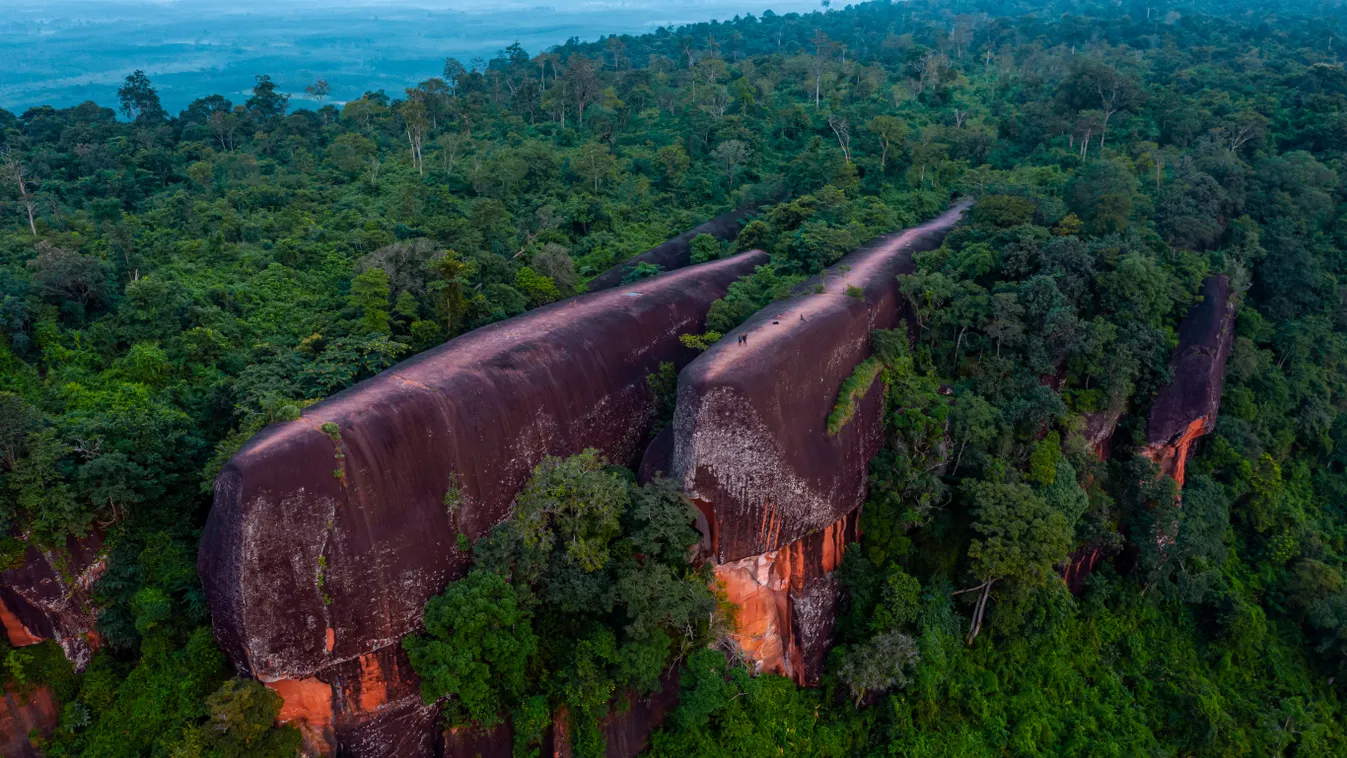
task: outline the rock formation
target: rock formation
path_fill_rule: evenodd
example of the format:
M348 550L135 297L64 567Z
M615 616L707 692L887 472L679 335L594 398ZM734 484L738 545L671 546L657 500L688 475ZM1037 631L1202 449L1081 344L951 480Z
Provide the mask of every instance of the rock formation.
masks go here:
M1231 295L1228 277L1217 274L1204 280L1200 300L1184 318L1179 327L1179 344L1170 363L1172 379L1156 396L1147 419L1147 446L1140 452L1159 465L1164 473L1174 478L1179 486L1183 487L1186 461L1195 440L1214 429L1223 388L1227 360L1232 344L1237 300Z
M588 291L594 292L619 286L626 275L640 263L646 263L660 267L662 271L670 271L688 266L691 261L691 241L700 234L707 234L723 242L737 238L745 220L755 212L757 204L753 203L718 216L684 233L627 260L589 281L587 285Z
M715 568L716 581L724 588L727 599L737 607L733 640L759 670L787 674L803 685L815 683L831 638L838 600L836 580L833 574L847 546L857 539L857 510L846 514L836 523L773 551L719 564Z
M882 392L867 392L851 421L830 436L825 426L843 382L871 352L870 331L897 326L902 305L896 276L912 270L911 253L936 247L970 204L962 202L928 224L877 239L801 287L796 296L768 306L713 346L680 374L668 470L703 512L709 548L728 593L748 603L740 617L741 632L761 669L781 671L805 683L814 680L830 634L831 610L836 594L828 578L848 535L855 536L855 514L865 499L867 466L882 444ZM657 439L650 453L654 457L670 442Z
M1171 381L1157 393L1147 419L1147 445L1138 453L1154 462L1182 488L1185 477L1186 461L1196 440L1214 429L1223 388L1227 359L1233 342L1234 320L1238 304L1230 291L1228 278L1222 274L1205 279L1201 292L1202 300L1190 310L1179 326L1179 343L1171 359ZM1101 547L1083 547L1072 553L1062 570L1062 577L1071 591L1078 595L1083 591L1085 579L1108 553ZM1086 415L1085 438L1101 458L1108 457L1113 430L1122 412L1120 404L1106 410Z
M96 532L85 538L68 538L64 550L43 550L31 545L27 548L22 566L0 573L0 617L11 645L24 646L52 638L58 643L77 670L84 670L99 642L95 627L97 611L89 591L106 568L102 534Z
M314 748L339 747L343 755L414 756L434 753L435 708L424 705L399 640L418 627L425 601L466 568L469 555L455 544L459 534L476 539L506 517L516 492L542 457L596 448L615 463L633 465L647 442L656 404L646 379L665 360L680 366L692 357L678 335L703 331L706 311L733 281L767 261L766 253L754 251L615 289L579 296L461 336L305 410L300 420L269 426L228 462L215 484L215 501L204 532L198 562L217 637L237 667L268 683L286 698L286 716L301 725Z

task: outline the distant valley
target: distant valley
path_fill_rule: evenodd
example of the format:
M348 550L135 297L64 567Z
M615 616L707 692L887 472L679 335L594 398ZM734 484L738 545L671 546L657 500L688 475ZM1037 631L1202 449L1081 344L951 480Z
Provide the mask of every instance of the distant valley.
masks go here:
M440 72L445 56L456 56L466 64L479 55L486 59L516 40L533 54L574 37L589 41L608 34L647 33L661 27L773 10L780 14L817 10L817 3L800 1L728 0L657 2L412 2L289 3L283 10L262 2L86 2L18 0L0 24L0 107L19 113L35 105L70 106L89 100L113 106L117 87L128 73L141 68L154 79L167 111L176 113L198 97L219 93L241 103L258 74L270 74L292 97L292 106L306 107L304 87L321 77L333 87L329 100L339 103L382 88L392 95Z

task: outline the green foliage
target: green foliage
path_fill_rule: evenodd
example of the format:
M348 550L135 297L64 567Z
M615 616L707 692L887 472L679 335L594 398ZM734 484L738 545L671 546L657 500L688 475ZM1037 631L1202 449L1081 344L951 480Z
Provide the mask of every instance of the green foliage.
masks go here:
M229 679L209 638L193 558L212 483L231 455L268 423L294 420L304 406L469 330L576 293L582 281L747 199L779 197L741 230L732 249L763 248L771 261L732 286L686 343L701 350L863 243L935 215L956 191L978 199L966 220L901 278L916 337L875 338L886 384L883 447L871 465L861 550L847 550L839 656L825 678L860 703L728 667L701 649L715 604L686 558L696 541L685 502L669 482L639 488L595 459L553 463L521 497L523 516L474 545L479 572L502 576L537 640L515 692L458 659L438 662L492 719L509 718L526 751L561 704L573 715L577 752L599 751L598 724L615 692L652 688L670 660L687 661L683 704L653 746L658 755L1343 755L1337 688L1347 680L1346 421L1340 118L1347 92L1326 40L1342 9L1203 4L1151 12L1086 2L1062 12L1014 0L991 7L873 3L819 13L752 16L590 44L570 41L534 64L518 49L468 70L462 64L394 99L376 92L315 112L291 108L277 80L260 76L245 103L205 97L171 119L144 74L128 76L118 98L125 120L94 104L0 114L7 161L0 232L0 558L8 566L31 545L58 549L68 537L108 523L109 569L95 588L105 648L80 678L51 665L53 645L5 652L6 671L25 685L56 684L64 723L42 750L52 756L293 754L294 732L269 730L270 693ZM1241 306L1215 433L1193 447L1183 493L1137 453L1152 396L1168 381L1178 325L1210 273L1227 274ZM1054 575L1063 561L1102 550L1082 598L1069 599ZM1102 463L1079 435L1116 412L1124 418ZM703 235L692 240L694 260L719 258L725 248ZM666 415L673 379L661 368L651 383ZM446 625L444 644L476 649ZM521 641L522 630L500 628L501 643ZM646 264L627 283L659 272Z
M1045 498L1024 484L969 480L965 485L972 512L971 528L978 534L969 545L970 571L981 580L1009 578L1034 585L1042 585L1052 576L1052 567L1065 558L1071 546L1074 525L1069 514L1052 507Z
M657 373L647 375L647 383L655 400L655 419L651 429L652 437L660 432L672 420L676 404L678 375L672 362L661 362ZM680 335L680 339L686 346L688 342L681 339L692 335ZM704 350L709 344L700 347Z
M699 351L704 351L725 336L721 333L716 331L709 331L701 335L691 334L684 334L679 336L679 341L684 346Z
M630 504L627 483L615 475L605 473L605 464L597 451L590 449L566 460L548 457L535 468L534 474L517 496L513 516L513 533L521 540L523 547L545 559L558 548L567 561L585 573L602 569L608 560L607 546L619 532L621 515Z
M631 268L623 277L621 281L622 284L629 284L658 275L663 270L661 266L642 261Z
M224 656L217 649L209 629L202 627L182 636L155 632L145 639L135 666L129 669L101 651L79 679L78 692L59 729L45 751L51 756L135 756L154 753L231 758L256 755L277 758L293 754L299 744L299 733L292 727L275 728L274 721L281 705L279 697L259 683L227 678ZM87 716L89 724L79 725Z
M495 726L523 695L527 686L527 670L530 658L537 653L538 641L531 628L532 613L524 607L514 586L492 571L473 570L462 580L451 583L444 593L428 601L424 618L426 633L405 638L403 645L422 682L421 689L428 705L445 696L444 711L449 727L473 724L488 728Z
M817 691L797 688L789 679L774 675L753 676L742 666L728 666L722 653L712 650L700 650L691 655L683 671L679 708L670 716L669 723L652 735L650 755L655 758L753 758L788 755L810 758L836 758L851 755L857 739L847 728L818 717L823 704Z
M883 359L873 357L861 362L844 381L833 409L829 415L826 428L829 435L835 435L854 417L857 402L864 398L885 367Z
M473 547L476 567L426 606L426 633L403 640L413 666L422 679L422 693L428 703L444 697L448 724L491 726L508 717L518 736L515 749L523 755L539 740L552 712L564 704L575 728L577 753L601 756L605 744L596 723L607 714L614 696L630 689L641 695L657 689L671 655L684 656L706 641L716 602L708 587L710 577L687 564L691 548L701 538L691 526L695 512L674 483L661 477L643 487L609 466L592 450L567 459L549 458L538 466L516 500L513 516Z
M382 268L372 268L355 277L351 282L350 305L360 313L359 328L366 334L387 334L391 333L389 303L390 292L388 275Z
M699 234L690 241L691 263L697 264L715 260L721 257L723 249L722 244L709 234Z
M1046 487L1054 483L1059 463L1062 459L1060 434L1054 431L1048 433L1044 438L1035 444L1029 457L1026 479L1031 483Z

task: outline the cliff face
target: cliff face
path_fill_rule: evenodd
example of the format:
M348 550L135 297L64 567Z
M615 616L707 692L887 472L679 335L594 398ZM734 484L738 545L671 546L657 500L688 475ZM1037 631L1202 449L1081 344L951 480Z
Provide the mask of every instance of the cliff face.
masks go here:
M768 636L792 635L780 643L763 641L758 664L788 672L805 682L817 675L817 667L797 666L789 661L792 646L799 649L801 662L820 659L829 635L798 620L811 616L798 602L819 606L835 603L835 592L821 579L827 572L785 584L771 577L798 576L790 567L777 567L778 552L830 527L837 531L865 500L867 464L882 444L882 393L872 390L859 403L854 417L835 435L827 434L826 423L843 382L870 353L870 331L897 326L902 308L896 276L912 270L911 253L936 248L969 205L963 202L927 224L879 239L842 259L824 275L802 286L797 296L770 305L703 354L680 374L668 469L703 511L711 554L728 574L758 577L738 583L755 608L740 613L744 630L774 629ZM750 589L753 582L768 588L780 585L773 598L787 598L786 608L756 599L762 594ZM863 297L845 294L853 286ZM777 608L774 619L762 616Z
M778 673L790 677L802 685L816 683L832 632L837 602L836 581L832 573L839 564L847 546L857 538L857 510L845 515L836 523L776 550L716 565L715 576L730 601L738 607L733 638L758 672Z
M23 646L54 638L77 669L83 671L100 643L95 629L97 611L89 591L106 568L102 534L95 532L88 537L68 539L64 550L45 551L31 545L26 551L23 566L0 573L0 617L11 645Z
M346 755L424 755L433 751L434 711L421 704L416 682L398 642L418 626L425 601L466 568L468 555L456 547L456 534L478 538L506 516L515 494L544 455L570 455L592 446L616 463L632 465L645 445L656 408L646 379L665 360L681 365L691 357L677 336L703 330L706 311L734 280L767 261L766 253L754 251L604 292L580 296L462 336L305 410L300 420L268 427L231 458L218 479L198 561L217 637L238 667L297 696L291 712L307 724L315 745L334 740Z
M1231 295L1228 278L1222 274L1205 279L1201 291L1202 299L1186 316L1179 326L1179 343L1170 364L1173 379L1157 395L1147 418L1147 445L1142 452L1183 487L1186 461L1194 441L1214 429L1224 382L1226 363L1233 342L1234 320L1237 304Z
M737 237L744 223L756 210L756 205L750 205L716 217L682 234L631 258L589 281L587 285L588 291L595 292L619 286L623 278L641 262L659 266L665 272L689 266L691 260L691 241L700 234L708 234L723 242Z

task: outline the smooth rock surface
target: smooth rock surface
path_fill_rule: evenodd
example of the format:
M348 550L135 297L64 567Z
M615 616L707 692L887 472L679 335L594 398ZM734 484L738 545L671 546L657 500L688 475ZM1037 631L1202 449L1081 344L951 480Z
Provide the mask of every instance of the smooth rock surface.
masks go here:
M1230 291L1228 278L1222 274L1205 279L1201 292L1202 300L1191 309L1179 326L1179 344L1171 360L1172 381L1157 393L1147 419L1147 445L1141 453L1156 463L1182 487L1184 482L1186 461L1195 441L1215 428L1224 381L1227 361L1232 345L1237 302Z
M898 326L902 302L896 276L912 270L911 253L936 248L969 205L961 202L927 224L880 238L845 257L823 275L800 286L801 294L769 305L711 347L680 374L669 475L681 482L687 494L710 510L706 515L714 524L714 559L723 563L773 551L836 522L863 503L868 464L881 445L881 392L867 392L852 420L835 435L827 434L826 423L844 381L871 352L870 331ZM845 294L855 287L863 297Z
M418 627L425 601L466 568L469 556L455 544L458 533L475 540L506 517L516 492L545 455L567 456L593 446L615 463L632 466L649 440L656 403L646 378L666 361L682 366L693 356L677 337L703 331L707 309L734 281L768 260L765 252L753 251L615 289L579 296L458 337L305 410L298 421L271 425L245 445L227 464L215 484L215 500L201 543L198 564L218 641L239 669L269 683L319 681L331 687L331 728L312 718L306 732L315 746L334 738L344 755L432 755L434 711L421 704L414 676L401 658L400 639ZM458 494L451 509L445 495L453 488ZM311 682L305 700L315 701Z
M648 451L642 474L664 466L699 508L706 549L732 601L741 606L738 633L740 646L759 669L784 673L803 683L815 683L830 641L838 590L831 571L842 550L836 539L855 540L855 514L865 500L868 465L883 443L881 410L885 401L877 379L857 405L854 417L835 434L828 434L827 423L842 385L860 363L872 354L870 332L899 326L904 308L897 277L913 270L912 253L937 248L971 203L961 201L927 224L876 239L800 287L793 297L771 304L715 344L681 373L670 441L657 438Z

